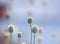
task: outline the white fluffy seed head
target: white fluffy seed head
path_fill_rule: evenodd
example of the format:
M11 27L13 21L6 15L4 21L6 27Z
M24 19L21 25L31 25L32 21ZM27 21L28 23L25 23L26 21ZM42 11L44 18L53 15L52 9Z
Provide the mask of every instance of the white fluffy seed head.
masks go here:
M36 28L38 31L38 26L37 25L33 25L32 28Z
M21 38L22 34L22 32L18 32L18 36L16 37Z
M17 32L20 33L22 36L22 32Z
M27 18L33 19L32 16L30 16Z
M12 24L11 24L7 26L9 27L8 28L11 26L15 29L15 26Z
M32 25L33 19L30 15L28 18L28 22L30 25L31 23Z
M8 30L10 33L14 33L15 29L15 25L11 24L9 26L8 24ZM9 29L11 27L13 29Z
M8 26L8 30L9 32L9 27L12 26L13 28L13 34L17 33L18 31L17 27L15 26L17 25L11 24L9 25Z
M37 25L33 25L32 27L32 31L35 35L37 33L38 27Z

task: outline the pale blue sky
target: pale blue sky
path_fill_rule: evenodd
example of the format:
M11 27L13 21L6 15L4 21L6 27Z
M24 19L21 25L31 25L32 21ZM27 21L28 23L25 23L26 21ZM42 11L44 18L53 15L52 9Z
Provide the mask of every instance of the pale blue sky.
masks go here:
M52 44L52 37L51 37L51 34L52 32L56 32L57 33L57 37L56 37L56 44L58 44L58 40L60 39L59 37L60 37L59 33L60 33L60 0L48 0L48 4L46 5L46 8L45 8L45 14L43 14L43 11L44 9L41 3L41 0L35 0L35 2L33 7L33 15L32 16L34 20L33 20L33 24L39 25L38 26L42 26L44 29L43 29L43 37L44 39L43 39L43 44ZM30 5L29 5L29 0L14 0L13 7L12 7L12 14L9 21L5 20L3 22L0 23L1 25L0 25L2 29L5 30L5 29L9 23L14 23L16 25L19 31L22 31L23 35L22 35L21 41L26 41L27 42L27 44L29 44L30 29L28 23L27 23L27 17L28 17L28 9L29 9ZM18 36L15 34L13 35L13 38L15 38L15 39L13 39L15 41L15 39L18 39L16 38ZM38 34L37 34L36 39L37 39ZM36 44L39 44L37 43L37 40L36 40ZM8 23L8 22L10 22ZM16 37L15 37L16 36Z

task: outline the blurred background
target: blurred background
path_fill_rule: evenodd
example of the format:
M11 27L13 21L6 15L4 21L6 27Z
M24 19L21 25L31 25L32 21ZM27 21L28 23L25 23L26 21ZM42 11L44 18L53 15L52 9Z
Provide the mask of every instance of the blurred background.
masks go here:
M43 39L42 44L52 44L52 32L56 32L56 40L55 44L59 44L60 37L59 32L60 34L60 0L47 0L47 4L45 6L43 5L42 4L41 0L34 0L33 8L33 12L32 16L33 18L33 24L38 25L40 28L40 26L43 27L43 34L42 32ZM29 44L30 36L30 29L29 25L27 21L29 15L28 14L28 13L30 6L29 0L14 0L12 5L11 14L10 18L8 20L4 19L0 20L0 32L1 30L0 34L1 32L3 34L7 28L10 23L15 25L17 27L18 31L21 31L22 32L22 36L21 40L23 43L23 41L27 43L28 44ZM17 33L14 33L12 38L14 42L16 41L17 43ZM37 32L36 39L36 44L38 44L38 42L37 38L39 34ZM6 1L2 0L3 1L0 0L0 2L4 1L4 2L8 3L11 1L5 0Z

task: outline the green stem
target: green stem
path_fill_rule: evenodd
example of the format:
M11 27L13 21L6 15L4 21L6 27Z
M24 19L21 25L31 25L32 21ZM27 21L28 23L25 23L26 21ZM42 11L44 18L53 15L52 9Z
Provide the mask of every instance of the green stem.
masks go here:
M20 39L19 37L18 40L19 43L17 44L21 44Z
M32 44L32 25L30 23L31 33L30 44Z
M10 34L10 44L12 44L12 34Z
M35 44L35 34L34 37L33 44Z

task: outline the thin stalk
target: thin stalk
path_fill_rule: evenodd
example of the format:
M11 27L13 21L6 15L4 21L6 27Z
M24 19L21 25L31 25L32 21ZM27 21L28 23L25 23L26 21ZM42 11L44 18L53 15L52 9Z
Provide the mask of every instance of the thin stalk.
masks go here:
M35 44L35 34L34 37L33 44Z
M32 25L30 23L31 33L30 44L32 44Z
M21 44L20 39L19 37L18 40L18 44Z
M12 44L12 34L10 34L10 44Z

